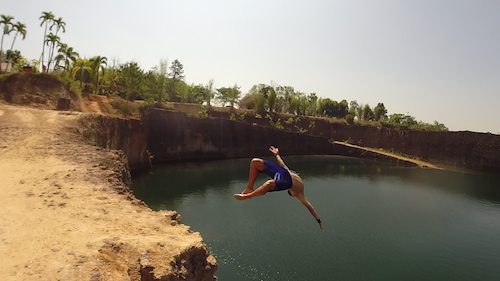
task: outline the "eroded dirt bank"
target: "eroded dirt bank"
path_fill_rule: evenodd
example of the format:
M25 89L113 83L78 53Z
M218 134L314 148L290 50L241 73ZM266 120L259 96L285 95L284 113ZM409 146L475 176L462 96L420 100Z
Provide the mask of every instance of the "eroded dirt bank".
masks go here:
M0 254L2 261L0 280L210 280L214 280L214 273L217 267L215 259L211 256L199 233L191 232L189 227L179 223L180 217L174 212L154 212L133 197L128 188L122 182L128 176L124 162L124 154L119 151L102 149L83 143L71 128L79 125L77 121L84 114L32 109L0 103L0 223Z

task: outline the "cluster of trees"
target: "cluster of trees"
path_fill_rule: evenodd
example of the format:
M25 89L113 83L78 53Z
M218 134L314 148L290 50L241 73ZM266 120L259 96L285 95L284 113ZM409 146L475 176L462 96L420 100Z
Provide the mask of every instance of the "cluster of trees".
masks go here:
M383 103L379 103L373 110L369 105L358 105L357 101L351 101L350 108L347 100L336 101L329 98L324 98L318 97L316 93L307 94L297 91L292 86L275 86L263 84L257 84L252 87L247 95L242 98L239 103L240 107L254 110L299 115L320 116L343 119L356 117L360 121L378 121L386 117L387 111Z
M78 82L81 89L85 89L99 93L103 91L120 94L129 99L140 98L160 102L166 100L188 102L205 102L209 104L216 93L211 80L207 85L187 85L184 81L183 65L177 60L173 62L168 73L167 68L167 61L161 60L159 65L149 71L145 71L140 68L137 62L128 62L121 64L114 62L112 66L108 67L108 58L104 56L96 56L89 58L83 58L71 47L61 41L60 32L66 33L66 24L61 17L57 18L52 12L42 12L40 19L44 32L42 51L39 60L32 60L31 65L27 61L18 50L13 50L14 44L18 35L25 39L26 35L26 25L19 23L13 23L13 16L1 15L0 25L3 30L0 47L0 60L10 61L19 71L25 66L30 66L35 73L39 71L53 73ZM10 35L15 30L15 35L10 50L4 53L3 44L5 35ZM228 91L221 87L222 96L226 96ZM229 98L228 102L234 105L234 99ZM236 87L229 92L240 89ZM7 70L3 69L0 73Z
M26 25L20 22L14 23L14 17L5 15L1 15L0 25L3 31L0 46L0 60L4 60L11 63L13 67L20 71L23 66L30 66L36 71L38 67L45 72L56 70L61 67L69 68L69 59L75 61L78 55L73 49L66 44L62 43L58 34L61 30L64 34L66 30L66 24L61 17L57 18L50 12L43 12L40 18L41 22L40 26L44 26L44 35L43 39L42 52L39 60L32 60L32 64L29 65L28 60L22 56L20 51L13 49L18 35L21 35L23 40L25 39L27 34ZM5 35L11 35L14 31L14 35L10 49L4 52L3 45ZM44 52L47 46L47 54ZM66 64L60 65L61 61ZM0 71L5 72L6 68ZM57 48L58 53L54 53Z
M160 103L166 101L205 104L209 106L218 102L222 105L229 104L234 107L241 93L240 88L236 85L232 87L215 88L213 80L209 80L208 84L186 84L183 66L180 61L174 59L169 68L167 60L161 59L158 65L147 71L142 69L137 62L132 61L103 69L104 75L102 83L108 86L102 86L110 93L117 93L130 100L141 99L151 103Z
M2 28L2 35L0 45L0 62L4 60L13 64L11 65L17 64L22 58L19 51L14 51L13 48L18 35L21 35L23 40L25 39L27 34L26 25L20 22L13 23L14 17L5 15L0 15L1 20L0 21L0 28ZM14 38L13 38L10 49L5 52L3 48L4 39L5 35L9 35L13 32L15 32ZM8 64L6 64L4 69L0 69L0 74L7 71Z
M387 117L387 110L382 102L372 109L369 105L358 105L357 101L351 101L350 106L346 100L336 101L329 98L324 98L318 97L316 93L306 94L296 90L290 86L275 86L263 84L257 84L252 87L247 95L242 98L240 102L240 107L260 111L264 111L280 113L285 113L297 115L322 116L326 117L344 119L355 118L359 121L378 121Z
M439 131L448 131L448 128L442 123L435 121L431 124L416 120L413 116L402 114L397 113L390 115L388 119L384 119L381 123L386 126L396 126L402 128L406 128L416 130Z
M114 60L110 66L106 57L97 56L89 59L78 59L77 53L73 63L69 62L72 66L70 76L80 82L80 88L100 94L120 95L128 100L144 100L150 103L161 103L166 101L205 104L209 106L216 104L224 106L228 105L232 106L236 105L241 95L241 91L239 86L215 88L213 80L209 80L208 84L186 84L183 66L179 60L174 60L169 67L167 60L161 59L158 65L147 71L141 68L138 62L132 61L124 63L120 63Z
M20 52L13 49L16 38L20 34L24 40L26 36L26 26L19 22L14 25L12 16L1 15L1 25L3 32L0 47L0 57L12 62L20 70L24 66L31 66L33 71L50 72L78 82L80 89L99 93L118 94L130 100L139 99L155 102L171 101L193 103L203 103L210 105L215 101L224 106L228 104L233 107L237 102L241 94L239 86L215 88L212 79L207 84L189 85L184 81L184 73L183 66L178 60L174 60L168 70L167 61L162 59L157 66L148 71L141 69L138 63L133 61L120 64L115 61L108 67L108 58L104 56L96 56L89 58L83 58L71 47L61 41L60 33L66 33L66 24L61 17L57 18L52 12L42 12L40 26L44 28L44 35L41 55L39 60L35 60L29 65L27 59L23 58ZM4 36L12 33L15 30L15 35L10 50L4 53L3 48Z
M108 58L103 56L96 56L89 58L80 58L79 54L71 47L60 41L59 32L65 33L66 25L62 18L57 18L50 12L43 12L40 18L41 22L40 26L44 28L44 38L40 60L32 60L33 65L40 65L41 71L54 73L78 83L81 89L98 94L117 94L128 100L142 99L150 103L160 103L167 101L204 104L208 106L215 105L253 109L258 112L281 113L308 116L319 116L331 118L344 119L350 124L356 122L414 129L437 130L448 130L445 125L435 121L432 125L422 122L409 115L396 113L388 116L386 107L383 103L379 103L373 108L366 104L360 104L355 100L349 103L344 99L340 101L318 97L316 93L307 94L296 90L290 86L255 84L243 98L239 86L215 88L213 79L206 84L186 84L183 66L178 60L174 60L169 67L166 60L161 59L158 65L147 71L143 70L136 61L120 63L113 59L112 65L108 65ZM8 59L28 63L18 51L13 50L15 40L19 34L26 38L26 26L21 23L12 23L13 17L2 15L3 31L0 52L3 58L3 40L4 36L16 31L11 47L7 54Z
M239 104L241 108L253 109L259 112L268 112L285 113L297 115L317 116L341 119L345 119L350 125L356 121L362 123L371 123L384 126L406 128L421 130L446 131L448 130L445 125L436 121L432 124L430 124L420 121L409 115L396 113L388 116L384 103L379 103L373 108L368 104L360 104L355 100L349 103L345 100L337 101L327 98L318 97L315 93L306 94L295 90L292 86L258 84L253 86L247 94L241 99Z
M67 44L62 43L58 35L59 31L66 32L66 24L61 17L56 18L52 12L43 12L40 18L41 22L40 26L45 25L44 37L43 41L41 58L40 63L42 66L42 71L47 72L57 69L59 66L56 62L53 66L54 61L60 62L61 59L57 60L54 56L54 52L57 47L58 49L59 55L63 55L62 49L68 48ZM46 45L48 47L48 51L47 66L45 66L45 49ZM51 32L54 28L55 33ZM51 31L47 34L47 30Z

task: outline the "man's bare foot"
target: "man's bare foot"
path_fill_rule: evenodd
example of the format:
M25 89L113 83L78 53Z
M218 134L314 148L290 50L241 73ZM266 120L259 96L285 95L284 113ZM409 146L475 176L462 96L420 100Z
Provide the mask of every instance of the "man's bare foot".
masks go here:
M254 191L252 188L248 188L248 187L240 194L245 194L250 193Z
M234 196L236 199L242 201L240 200L244 200L249 199L249 197L244 195L245 194L234 194Z

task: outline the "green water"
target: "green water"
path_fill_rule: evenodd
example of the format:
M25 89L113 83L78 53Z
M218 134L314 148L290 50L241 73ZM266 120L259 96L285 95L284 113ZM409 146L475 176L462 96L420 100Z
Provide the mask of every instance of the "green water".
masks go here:
M218 280L453 280L500 280L500 178L496 176L467 174L455 172L415 168L349 158L326 156L285 157L286 164L301 175L305 184L305 193L323 221L324 230L320 230L315 220L301 203L284 192L277 192L245 201L238 201L232 196L245 188L248 177L249 159L156 166L151 172L135 178L133 188L137 197L143 200L154 210L176 210L182 215L183 221L195 231L199 231L219 263ZM262 174L255 185L263 183L267 178Z

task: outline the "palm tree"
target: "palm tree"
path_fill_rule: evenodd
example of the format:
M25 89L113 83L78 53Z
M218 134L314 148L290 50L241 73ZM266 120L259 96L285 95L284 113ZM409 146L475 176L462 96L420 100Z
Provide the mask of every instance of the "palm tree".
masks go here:
M96 56L90 60L91 64L92 71L94 75L94 80L95 90L98 95L99 91L99 76L100 68L102 71L104 76L105 67L107 64L107 59L106 57Z
M89 76L87 77L91 77L92 72L92 68L90 66L89 68L90 62L90 61L86 59L77 59L75 63L75 66L72 71L71 76L76 79L81 81L80 82L80 88L83 88L83 82L85 79L85 74L86 72Z
M11 16L1 15L0 25L1 24L5 25L4 26L2 35L1 39L0 48L0 61L4 60L3 47L3 42L4 36L9 34L13 29L12 28L12 20L15 19ZM1 70L0 68L0 72L1 74Z
M54 19L53 22L54 22L50 28L51 31L52 29L52 27L56 26L56 31L55 35L57 36L58 32L62 29L64 34L65 32L65 27L66 23L63 21L61 17L57 18L59 19Z
M59 52L63 51L62 54L64 56L65 66L65 70L68 71L69 71L71 63L71 62L76 63L77 59L79 58L79 54L75 51L74 51L73 47L68 47L63 50L59 50Z
M61 17L57 18L59 19L55 19L54 18L53 23L49 29L52 30L53 27L56 26L56 30L55 34L56 38L58 33L61 28L64 34L65 32L65 27L66 23L63 21ZM56 41L52 41L52 46L49 46L49 65L48 70L50 67L50 63L52 62L54 54ZM61 43L59 42L57 41L57 43Z
M44 49L46 42L47 31L48 25L52 20L53 22L55 18L52 12L42 12L42 16L38 19L42 20L40 26L43 26L44 22L45 24L45 29L43 41L43 45L41 59L41 69L43 73L43 67L44 53Z
M52 59L51 49L54 48L55 48L55 44L60 42L60 38L56 35L52 33L49 33L46 37L46 43L48 47L49 45L49 57L48 61L47 70L48 72L50 70L50 66L53 58ZM52 52L53 54L53 51Z
M211 107L211 101L215 94L215 93L213 85L214 83L213 79L210 79L208 83L205 87L206 91L205 90L206 96L204 97L205 99L208 107Z
M10 51L12 52L15 41L19 33L20 35L21 33L23 41L25 38L27 33L26 29L26 25L22 23L18 22L15 25L14 23L12 29L16 31L16 32L15 36L11 45ZM5 67L5 73L7 70L7 64Z
M61 43L59 44L58 53L54 59L55 61L54 69L58 69L60 67L59 64L61 61L65 61L65 59L64 52L68 49L68 45L64 43Z

